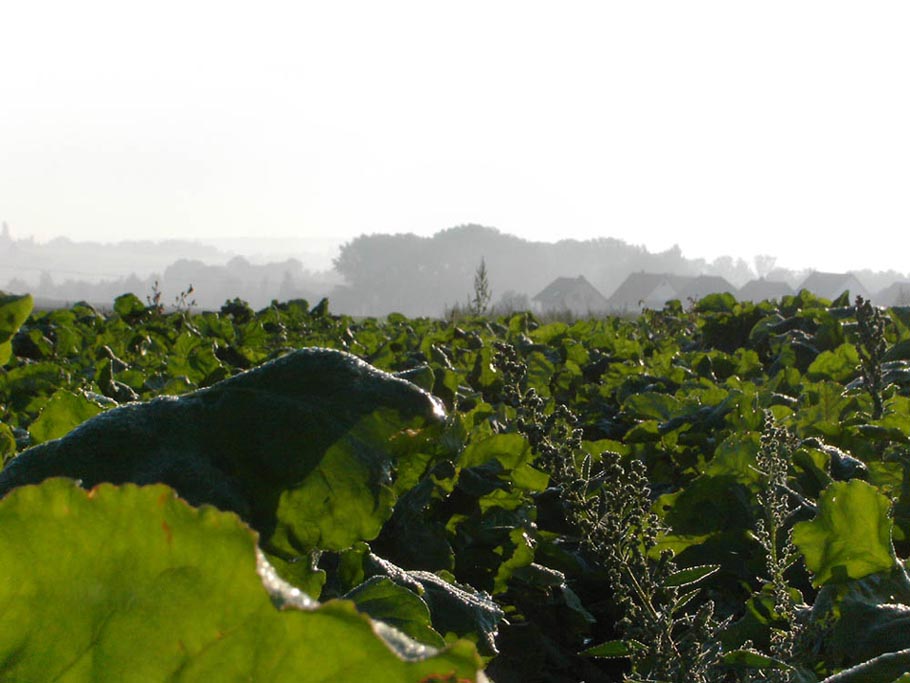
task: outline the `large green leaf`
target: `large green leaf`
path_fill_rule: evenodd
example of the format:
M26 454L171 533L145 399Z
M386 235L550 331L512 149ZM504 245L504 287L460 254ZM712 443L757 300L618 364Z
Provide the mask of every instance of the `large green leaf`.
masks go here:
M834 482L825 489L819 498L817 515L814 520L797 523L793 530L793 541L802 553L808 568L813 574L813 585L818 586L860 578L876 572L888 571L895 566L896 560L891 540L892 522L888 515L891 504L888 498L864 481L855 479L847 482Z
M89 486L102 482L168 483L193 504L209 503L238 513L262 533L264 548L285 559L303 556L314 548L340 550L356 541L375 537L390 514L396 496L392 487L395 469L425 447L442 415L437 403L418 387L373 368L349 354L322 349L304 349L210 387L178 398L164 397L142 404L124 405L96 416L63 438L24 451L0 473L0 495L14 487L54 476L70 476Z
M385 629L396 650L377 636L376 627L349 602L333 602L303 610L306 602L271 574L266 564L257 572L255 536L233 515L207 507L192 509L162 485L146 487L102 485L88 492L65 480L51 480L40 486L22 487L0 502L0 605L0 676L5 680L38 681L216 681L239 680L331 682L361 680L416 683L431 675L453 673L474 681L479 661L471 646L462 642L441 653ZM277 611L262 581L268 582L284 609Z
M900 651L887 653L849 669L840 672L823 680L822 683L904 683L908 676L907 672L910 667L910 649L905 649Z
M897 565L891 572L881 572L844 584L832 584L821 588L810 611L810 623L825 628L825 648L827 656L840 667L849 667L871 660L883 654L910 648L910 576L902 566Z

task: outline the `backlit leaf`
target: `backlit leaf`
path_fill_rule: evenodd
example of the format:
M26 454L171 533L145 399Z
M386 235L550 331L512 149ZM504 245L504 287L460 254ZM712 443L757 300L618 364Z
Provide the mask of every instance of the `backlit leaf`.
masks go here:
M891 540L892 521L887 515L892 503L872 486L861 480L855 479L845 482L834 482L823 491L818 501L818 511L814 520L796 523L793 530L793 542L803 554L808 568L813 574L813 585L818 586L861 578L870 574L892 569L896 562Z

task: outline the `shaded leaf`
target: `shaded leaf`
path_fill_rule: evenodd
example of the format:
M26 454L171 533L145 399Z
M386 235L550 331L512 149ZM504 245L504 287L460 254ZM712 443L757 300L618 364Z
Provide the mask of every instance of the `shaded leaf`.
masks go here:
M682 587L694 584L711 575L718 571L721 565L700 565L686 568L675 572L668 577L664 582L664 587Z
M444 647L445 641L431 626L429 609L425 602L415 593L385 577L375 576L356 587L344 596L355 603L359 610L369 615L373 618L389 624L419 642L436 647Z
M722 660L726 665L738 668L765 669L786 669L790 668L787 664L774 658L749 649L738 649L724 653Z
M637 651L641 651L647 649L644 645L634 640L613 640L583 650L580 654L584 656L608 658L618 658L629 657Z
M887 653L873 659L824 679L821 683L893 683L903 680L910 667L910 648L896 652Z

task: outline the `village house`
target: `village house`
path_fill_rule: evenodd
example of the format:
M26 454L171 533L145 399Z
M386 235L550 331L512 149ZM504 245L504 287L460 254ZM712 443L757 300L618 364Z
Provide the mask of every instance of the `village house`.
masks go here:
M793 288L788 283L758 278L750 281L741 287L737 295L737 299L741 301L747 301L755 303L768 300L779 300L786 296L795 295Z
M644 308L661 309L667 301L675 299L685 303L691 300L698 300L709 294L725 292L736 294L736 288L722 277L705 275L691 276L668 274L659 274L639 272L630 274L607 301L611 311L622 312L639 311Z
M910 306L910 281L898 281L877 293L872 299L872 303L878 306L886 307L899 306Z
M535 309L539 312L570 312L575 315L602 314L608 309L608 304L606 299L583 275L576 278L558 277L532 299Z
M811 273L800 286L799 290L805 289L818 296L833 301L845 292L849 292L851 302L855 300L855 296L861 296L865 299L871 299L871 294L861 282L852 273L832 273L815 271Z

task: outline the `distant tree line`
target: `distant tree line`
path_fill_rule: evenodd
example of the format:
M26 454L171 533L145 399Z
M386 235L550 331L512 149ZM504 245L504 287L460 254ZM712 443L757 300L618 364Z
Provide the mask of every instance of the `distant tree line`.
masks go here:
M465 225L441 231L429 238L411 234L363 235L343 245L334 265L347 284L337 288L330 297L334 308L355 314L396 311L409 315L438 316L445 308L463 303L470 294L478 265L484 261L494 304L505 298L532 297L558 276L583 275L601 291L612 292L629 273L639 269L695 275L700 265L683 258L678 247L652 255L644 247L630 245L618 239L606 238L585 241L563 240L553 243L529 241L478 225Z
M488 227L471 224L445 229L428 238L412 234L364 234L342 245L331 271L311 272L297 258L259 265L240 257L213 265L201 255L179 259L152 274L88 281L67 275L66 266L56 271L70 248L75 255L70 270L89 254L113 265L126 253L138 261L140 253L156 251L145 243L91 244L57 240L44 246L10 239L7 229L0 237L0 272L4 263L48 263L37 284L14 276L0 287L9 292L30 292L39 297L64 303L82 300L101 305L128 291L142 297L157 292L165 305L173 303L191 284L198 308L217 309L226 301L239 297L258 309L274 300L305 299L314 302L328 296L333 311L355 315L382 315L395 311L408 315L437 317L455 309L481 308L494 312L528 309L535 296L557 278L582 276L608 298L630 274L639 272L681 275L719 275L738 288L757 275L796 287L810 271L792 271L776 267L776 258L766 255L755 256L753 264L724 255L710 262L684 257L679 246L655 253L615 238L546 242L525 240ZM855 272L872 292L895 282L907 279L900 273ZM483 301L476 299L478 267L483 266ZM187 251L201 248L188 242Z

